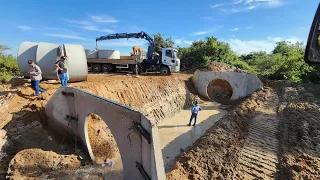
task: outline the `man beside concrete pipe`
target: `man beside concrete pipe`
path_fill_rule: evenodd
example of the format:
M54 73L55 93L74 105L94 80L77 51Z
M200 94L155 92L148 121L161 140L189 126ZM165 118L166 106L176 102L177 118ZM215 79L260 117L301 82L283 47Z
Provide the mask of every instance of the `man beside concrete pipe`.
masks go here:
M39 66L38 66L33 62L35 61L29 60L28 59L28 63L30 67L30 68L28 72L28 73L30 76L31 82L31 86L35 91L35 96L39 96L40 92L41 93L46 91L40 87L40 80L42 80L42 72Z
M67 56L61 56L60 60L55 63L57 64L55 64L57 68L58 72L58 74L60 81L62 85L63 86L67 86L68 80L69 78L68 77L67 68L65 62L65 61L67 58Z

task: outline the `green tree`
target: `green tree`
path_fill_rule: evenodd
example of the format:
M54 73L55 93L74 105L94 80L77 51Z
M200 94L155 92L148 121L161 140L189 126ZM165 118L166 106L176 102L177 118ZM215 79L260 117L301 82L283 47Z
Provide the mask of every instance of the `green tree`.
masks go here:
M192 47L186 48L182 48L178 49L181 61L182 67L186 67L188 69L207 68L211 62L222 62L227 63L240 68L254 72L254 71L246 62L240 61L239 57L232 51L229 44L225 42L221 41L214 37L206 37L205 40L194 41L191 46Z
M10 80L14 75L19 75L20 73L18 66L17 59L11 55L6 55L5 56L4 51L9 50L11 49L8 46L0 44L0 81L2 82L6 82Z
M163 38L163 34L157 33L153 35L155 36L154 37L155 47L154 52L156 52L160 54L161 54L162 48L173 48L174 46L174 42L171 37L169 37L165 39Z

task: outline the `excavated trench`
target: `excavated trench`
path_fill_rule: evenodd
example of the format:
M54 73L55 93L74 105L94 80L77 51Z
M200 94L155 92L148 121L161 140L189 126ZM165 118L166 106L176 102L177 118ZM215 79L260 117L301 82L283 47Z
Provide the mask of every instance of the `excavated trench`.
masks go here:
M94 164L91 164L90 157L87 156L86 147L82 147L75 155L74 150L75 145L72 138L68 140L62 135L58 135L46 125L43 110L44 105L54 93L59 84L47 84L43 83L42 87L48 91L36 100L33 99L29 100L33 92L29 87L23 87L15 97L18 101L26 101L25 109L29 110L31 106L37 107L29 113L24 114L16 110L17 117L12 117L11 121L23 124L19 125L10 122L11 126L6 128L8 145L1 150L8 154L5 161L8 163L2 166L2 171L9 167L7 177L11 179L15 179L31 177L61 178L79 177L84 174L83 178L92 177L114 179L118 179L122 177L122 164L120 155L115 141L107 125L98 115L92 114L88 115L88 131L91 148L95 158ZM131 106L156 120L159 129L160 143L166 168L166 172L170 170L180 156L189 150L189 146L199 141L197 139L204 135L206 131L228 113L229 108L222 110L220 104L204 99L198 97L196 91L193 86L190 75L182 75L166 77L156 77L140 76L140 78L119 76L108 76L90 75L87 82L72 83L71 85L126 105ZM232 90L230 84L221 79L217 79L209 84L207 91L211 99L221 102L228 100L232 95ZM197 99L204 110L199 115L196 128L187 126L190 116L190 108L194 99ZM28 133L21 133L11 130L17 126L21 127L29 123ZM19 144L31 141L35 142L31 145L25 145L21 147ZM31 164L39 164L44 161L45 165L33 168ZM37 115L30 117L29 116L40 111L42 118ZM111 162L115 162L115 166L110 167L106 161ZM33 132L32 139L28 139L29 134ZM28 164L28 168L25 167L26 161L33 162ZM28 122L23 121L28 118ZM32 161L28 160L32 157ZM16 146L20 148L13 148Z
M39 99L33 99L33 91L24 80L19 86L19 90L9 102L9 107L5 113L17 114L13 116L8 116L2 120L8 124L3 128L4 134L3 139L6 145L1 147L1 152L6 154L1 165L1 170L2 178L6 176L10 179L45 177L68 177L72 175L77 176L84 172L96 174L97 177L104 177L110 172L100 167L104 166L108 168L105 161L113 161L119 166L118 170L112 175L118 178L121 177L121 159L114 139L107 126L99 116L92 114L88 115L89 121L88 132L91 146L95 159L94 165L91 164L89 158L85 153L87 149L85 147L78 149L76 155L74 152L75 145L72 137L67 139L63 134L57 134L47 125L43 107L53 94L58 86L58 84L44 83L41 86L48 91L41 95ZM193 98L197 98L189 75L181 75L172 77L139 77L139 78L120 76L115 76L102 77L100 76L89 76L88 82L82 82L70 84L72 86L77 87L123 104L131 106L156 120L158 125L162 120L172 117L178 112L191 106ZM10 104L13 105L15 101L24 102L22 107L15 109L10 109ZM44 165L33 168L31 164L39 164L44 161ZM187 123L189 116L186 120L183 124ZM32 162L28 159L32 157Z

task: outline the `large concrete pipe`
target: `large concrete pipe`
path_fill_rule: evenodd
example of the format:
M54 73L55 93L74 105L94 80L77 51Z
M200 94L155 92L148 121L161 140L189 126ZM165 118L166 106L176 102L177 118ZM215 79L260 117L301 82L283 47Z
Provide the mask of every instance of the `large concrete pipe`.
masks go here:
M118 50L98 50L98 58L102 58L115 59L120 59L120 51Z
M68 58L66 61L67 66L68 70L69 78L69 82L72 82L83 81L87 79L88 72L87 67L87 63L86 54L83 46L81 45L69 44L65 44L63 45L64 53Z
M23 42L20 46L18 50L17 58L18 64L20 71L24 77L29 77L29 74L27 73L30 68L30 67L27 62L29 60L37 61L36 60L36 55L38 44L39 43L31 42Z
M116 141L117 145L119 149L123 166L123 174L125 180L138 180L142 179L161 180L165 180L165 173L162 154L159 141L158 128L152 119L150 119L143 114L133 109L132 108L90 93L74 87L59 87L45 106L46 113L50 127L61 133L67 133L69 138L79 137L85 146L87 146L90 157L94 160L94 155L91 148L88 132L88 116L92 113L99 115L107 125ZM72 94L72 96L66 96L65 93ZM137 130L136 126L137 124L141 124Z
M85 50L86 56L88 58L92 58L97 59L98 57L98 51L96 50Z
M37 53L36 54L36 61L37 65L41 68L42 72L42 76L44 80L50 80L57 79L57 73L55 65L56 61L60 59L61 54L62 54L60 45L56 44L41 42L38 45Z

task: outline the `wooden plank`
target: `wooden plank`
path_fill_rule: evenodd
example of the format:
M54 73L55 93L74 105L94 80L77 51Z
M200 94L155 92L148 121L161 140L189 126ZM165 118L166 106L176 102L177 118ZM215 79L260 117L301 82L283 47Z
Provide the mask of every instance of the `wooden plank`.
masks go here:
M135 60L136 58L136 56L120 56L120 59L125 59L126 60L130 59Z

